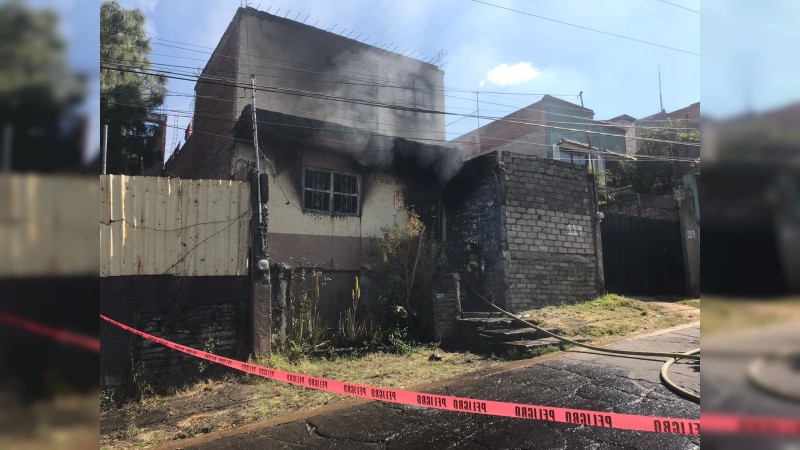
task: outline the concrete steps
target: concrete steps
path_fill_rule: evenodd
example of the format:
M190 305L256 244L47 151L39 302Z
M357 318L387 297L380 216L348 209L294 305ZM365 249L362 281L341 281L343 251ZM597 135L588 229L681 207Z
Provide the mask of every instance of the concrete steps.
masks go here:
M460 331L460 335L464 337L464 343L473 351L485 353L506 354L512 354L524 357L534 354L539 350L552 346L560 346L561 342L534 328L529 327L518 321L506 317L499 313L489 312L465 312L457 321Z

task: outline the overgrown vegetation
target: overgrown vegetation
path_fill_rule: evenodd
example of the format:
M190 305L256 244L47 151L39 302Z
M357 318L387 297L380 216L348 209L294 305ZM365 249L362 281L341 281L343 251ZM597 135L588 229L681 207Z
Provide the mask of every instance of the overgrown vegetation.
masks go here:
M639 141L639 148L636 156L639 161L608 161L606 167L607 183L609 187L620 188L628 186L632 192L643 194L662 195L671 193L674 188L679 187L681 178L684 174L699 171L699 161L687 161L689 145L664 142L662 141L683 142L690 144L699 144L700 140L699 130L686 128L672 121L666 123L665 128L645 130L641 137L649 139ZM668 160L641 162L645 160L657 159L669 159Z
M420 338L425 334L424 325L421 321L421 311L427 299L431 298L433 277L438 268L441 244L432 237L416 213L409 212L406 224L382 229L384 233L378 242L378 262L374 271L375 278L381 280L378 295L378 302L384 326L393 331L397 340L404 336Z
M355 283L352 293L352 307L348 309L340 315L336 337L336 343L340 346L361 348L368 349L376 348L384 342L387 334L386 330L382 328L381 323L371 315L362 313L360 318L358 313L361 296L361 292L359 278L355 276Z
M321 321L318 312L318 308L322 287L328 280L321 271L313 271L309 272L304 268L292 279L291 303L294 308L290 315L290 322L286 339L284 343L276 348L277 352L286 356L291 359L295 359L314 350L325 348L330 342L329 338L330 330Z

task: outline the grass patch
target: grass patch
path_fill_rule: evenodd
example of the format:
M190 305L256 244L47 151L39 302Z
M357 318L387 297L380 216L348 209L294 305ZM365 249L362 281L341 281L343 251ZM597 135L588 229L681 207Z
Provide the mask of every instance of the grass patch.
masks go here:
M690 299L688 300L684 300L676 303L680 304L700 309L701 306L700 299Z
M663 304L646 302L614 294L608 294L589 301L575 304L551 306L525 312L533 318L533 322L550 329L555 329L565 336L575 338L580 337L595 341L601 341L605 338L624 336L632 333L666 328L693 321L687 315L677 311L672 311Z

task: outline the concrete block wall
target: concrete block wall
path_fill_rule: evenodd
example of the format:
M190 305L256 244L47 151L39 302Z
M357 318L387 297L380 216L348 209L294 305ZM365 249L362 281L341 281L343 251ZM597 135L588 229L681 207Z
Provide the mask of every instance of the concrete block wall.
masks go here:
M225 357L237 358L237 304L232 302L213 305L203 305L187 308L178 314L148 313L141 313L142 331L196 349L210 352ZM143 364L143 368L150 374L162 374L199 367L201 360L165 347L149 340L139 339L137 347L138 360Z
M506 306L513 311L521 311L553 304L572 303L587 300L600 294L601 278L597 272L603 270L597 266L596 239L592 185L593 181L584 168L570 163L512 153L503 153L502 158L505 174L502 213L502 252L505 276L507 285L505 295Z

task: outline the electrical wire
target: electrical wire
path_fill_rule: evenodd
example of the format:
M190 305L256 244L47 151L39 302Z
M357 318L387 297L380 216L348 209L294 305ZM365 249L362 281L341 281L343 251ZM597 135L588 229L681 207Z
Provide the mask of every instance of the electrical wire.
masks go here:
M479 0L471 0L471 1L493 7L524 15L572 27L594 32L611 36L628 40L675 51L697 56L701 54L694 52L653 42L613 33L587 27L559 20L546 17L515 9Z
M664 0L656 0L662 3L688 11L696 14L700 14L700 11L696 10L680 5Z
M621 155L617 158L607 153L603 153L604 160L608 162L615 161L620 161L643 162L649 161L672 162L696 162L695 158L665 157L646 155L638 155L633 160L626 156ZM337 132L373 136L374 132L367 131L353 128L345 130L315 127L259 120L258 124L324 131ZM180 117L202 117L210 120L235 123L239 120L218 116L196 113L190 111L173 110L169 109L165 111L171 112ZM197 131L193 131L193 133L198 133L252 143L252 140L238 138L212 133ZM431 142L441 144L448 144L452 145L452 142L440 139L426 138L414 138L414 140L424 142ZM393 148L383 148L377 149L370 147L364 147L360 153L383 152L393 151ZM550 149L552 145L529 142L522 142L527 145L544 147ZM490 138L506 143L519 143L519 140L515 140L496 138ZM571 152L578 153L589 153L589 149L572 149ZM109 102L110 104L124 107L128 105L113 102ZM167 124L167 127L176 128L172 126Z
M419 113L474 117L490 120L529 125L537 125L545 128L556 129L588 134L617 137L621 135L596 131L579 130L570 128L538 124L533 124L523 121L490 116L471 115L395 104L383 103L376 101L343 97L312 91L272 86L257 85L255 90L290 95L301 96L361 105ZM101 64L101 69L152 75L159 75L168 78L206 83L211 84L247 88L237 81L215 77L201 76L195 79L187 78L191 75L172 72L168 74L156 74L143 71L106 66ZM624 136L629 139L653 142L657 142L699 147L700 143L694 143L660 139L655 139L636 136Z

